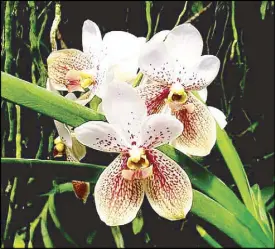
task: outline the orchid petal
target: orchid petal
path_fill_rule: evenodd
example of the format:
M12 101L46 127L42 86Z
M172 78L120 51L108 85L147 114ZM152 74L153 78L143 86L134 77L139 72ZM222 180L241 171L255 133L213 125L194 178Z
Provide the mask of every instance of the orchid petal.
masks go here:
M139 136L141 123L145 119L146 115L146 107L144 102L133 87L125 83L111 82L102 100L102 104L103 110L107 119L109 123L118 125L124 132L124 136L128 141L133 142L137 142Z
M168 35L165 41L165 45L166 45L169 53L173 58L182 64L183 67L190 67L198 60L202 53L203 47L203 41L201 36L199 32L193 25L189 24L183 24L174 28Z
M97 24L93 22L90 20L86 20L83 25L82 30L82 38L83 52L91 56L92 59L95 60L99 58L99 56L98 58L101 48L102 44L102 40L101 33Z
M139 62L139 66L142 73L147 76L152 80L159 82L164 82L172 84L173 83L174 73L174 63L171 59L169 55L166 47L163 42L149 42L145 45L144 45L140 55Z
M205 56L201 56L200 60L198 61L194 67L186 69L185 74L184 74L182 79L182 83L186 91L187 90L200 90L206 87L214 80L217 75L219 71L220 66L220 62L218 58L216 56L210 55L203 55Z
M79 71L86 70L90 70L92 66L92 63L90 59L87 55L80 51L75 49L64 49L56 51L55 51L51 53L47 59L48 69L48 76L51 82L55 89L60 90L67 90L66 86L69 84L68 80L66 77L67 73L71 70L75 70Z
M167 97L169 93L169 88L170 90L169 85L156 82L150 82L152 83L144 84L136 88L137 91L139 95L145 102L147 109L147 111L148 115L160 112L165 105L165 100Z
M224 129L227 124L226 117L224 113L220 110L214 107L210 106L208 106L208 108L213 116L220 127L222 129Z
M112 125L105 122L99 121L90 121L81 125L74 130L76 138L79 142L89 147L100 151L109 152L120 152L126 149L127 147L126 143L122 140L121 135Z
M199 95L201 99L204 103L206 103L208 94L208 92L207 88L204 88L196 92L199 94Z
M126 60L124 60L117 64L113 66L114 74L114 78L119 81L126 82L128 83L134 80L137 74L138 66L138 55L133 58L130 58Z
M72 148L72 142L71 133L69 129L68 129L66 125L56 120L54 120L55 125L58 133L62 141L67 147Z
M205 156L209 154L214 145L216 141L216 123L212 115L205 104L204 104L193 95L189 92L188 97L186 104L194 104L193 112L188 112L185 108L178 111L172 111L173 115L174 115L183 123L184 127L183 133L176 139L171 143L174 147L182 152L190 155L199 156Z
M151 148L159 146L163 144L169 143L172 140L179 136L183 131L183 126L181 122L174 117L169 115L163 114L154 114L147 117L147 118L142 125L141 132L141 139L140 146L144 147L145 148Z
M145 186L145 192L149 202L156 213L162 217L171 220L177 220L185 218L187 214L191 209L193 196L191 184L187 174L185 172L180 166L168 157L161 152L156 150L151 150L150 153L152 158L154 158L150 160L153 162L153 176L150 177L144 180Z
M149 41L150 43L155 42L163 42L166 37L170 32L170 30L165 30L161 31L155 34Z
M59 90L62 91L66 90L67 92L67 90L66 86L56 84L52 83L54 82L48 78L47 77L46 88L49 91L60 95Z
M144 195L143 183L139 180L127 180L122 177L122 171L126 166L127 157L120 155L103 171L96 184L95 188L94 193L96 208L101 220L110 226L114 226L123 225L128 223L132 221L136 216L140 208L143 201Z
M107 33L106 33L103 39L103 43L105 51L103 53L108 56L110 60L113 64L117 64L119 61L131 58L134 55L140 51L140 44L143 42L135 36L129 33L121 31L112 31Z

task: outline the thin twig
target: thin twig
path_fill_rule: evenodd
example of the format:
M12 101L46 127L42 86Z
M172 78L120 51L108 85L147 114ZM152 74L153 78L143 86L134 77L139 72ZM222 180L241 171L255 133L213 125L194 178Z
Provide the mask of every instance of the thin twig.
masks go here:
M50 39L52 48L52 52L53 51L57 50L57 46L56 39L57 34L58 26L61 20L61 7L60 2L56 2L55 7L55 17L51 28L50 35Z
M187 23L189 23L195 20L196 19L203 13L211 7L212 3L213 2L210 3L205 7L202 9L197 13L193 16L189 18L186 22Z
M148 30L147 33L146 40L147 42L150 38L152 30L152 24L151 13L152 1L145 1L146 5L146 14L147 26Z
M231 12L232 10L231 21L232 27L234 40L233 41L232 45L231 50L230 60L233 60L234 56L234 54L235 50L236 50L238 62L239 66L241 63L241 56L239 47L238 38L238 34L235 22L235 1L232 1L232 7Z
M154 30L153 35L155 35L157 31L159 23L161 13L163 10L164 6L162 6L160 11L159 12L157 16L156 22Z
M178 26L181 20L181 19L185 13L187 8L188 1L186 1L183 9L178 18L176 23L174 27Z

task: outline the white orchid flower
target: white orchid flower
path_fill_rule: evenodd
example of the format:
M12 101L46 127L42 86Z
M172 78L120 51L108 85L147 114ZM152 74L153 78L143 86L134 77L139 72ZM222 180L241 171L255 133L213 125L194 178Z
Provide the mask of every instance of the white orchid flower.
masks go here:
M54 158L62 157L65 156L67 161L78 162L84 158L86 154L86 147L80 143L76 138L74 133L71 127L56 120L54 120L55 126L59 135L54 141L55 146L53 152ZM89 195L90 191L90 186L88 182L74 180L72 181L74 192L77 198L81 199L85 203ZM68 93L65 98L69 99L83 106L90 102L93 96L90 90L78 98L72 93ZM57 94L60 94L54 87L49 79L47 81L46 89Z
M76 49L64 49L52 52L47 59L48 67L48 73L51 83L55 88L56 90L72 92L77 91L84 91L87 87L101 98L104 91L105 85L113 79L113 78L121 80L130 81L135 78L138 67L138 59L141 47L145 42L145 38L138 38L130 33L119 31L113 31L106 33L103 39L97 24L87 19L84 23L82 30L82 34L83 52Z
M146 195L153 209L161 216L170 220L176 220L183 219L190 210L192 203L192 189L190 181L184 170L176 163L161 152L154 148L167 143L182 133L183 125L174 117L170 115L158 114L147 116L147 111L145 103L138 95L134 88L124 83L111 82L103 100L103 110L109 123L98 121L90 121L76 128L75 129L76 138L85 145L94 149L107 152L116 152L121 154L103 171L96 184L94 193L96 208L101 220L110 226L124 225L132 221L135 217L143 202L144 195Z
M190 24L183 24L178 26L171 31L162 31L157 34L147 43L143 47L139 61L140 70L144 74L146 82L137 88L139 94L146 102L147 109L149 114L157 113L162 111L169 112L176 117L183 123L184 127L183 133L177 138L172 143L175 147L184 153L197 156L204 156L209 154L216 141L216 122L209 109L199 100L192 94L192 90L201 90L208 86L215 78L218 73L220 65L219 59L212 55L202 55L203 43L202 38L198 30Z

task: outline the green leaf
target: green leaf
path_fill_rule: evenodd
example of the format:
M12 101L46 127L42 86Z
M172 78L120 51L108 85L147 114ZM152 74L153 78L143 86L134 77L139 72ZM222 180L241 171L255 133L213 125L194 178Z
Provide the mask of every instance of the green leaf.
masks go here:
M267 203L274 195L274 186L268 186L270 187L266 187L261 190L262 198L262 199L264 203L264 204L268 204Z
M78 126L81 124L90 120L105 120L104 116L88 108L74 102L57 94L55 94L45 89L17 78L13 76L3 72L1 72L1 96L7 100L32 109L33 110L51 117L54 119L67 124L74 127ZM74 117L72 120L72 116Z
M197 224L196 229L200 235L211 247L216 248L222 248L222 246L211 236L210 236L204 228L198 225Z
M19 235L17 232L14 239L13 248L25 248L25 242L24 240L26 235L27 234L23 233Z
M215 201L196 190L193 191L194 197L193 205L191 211L191 212L195 214L209 222L215 226L226 234L233 239L236 243L242 247L253 247L260 248L265 246L261 241L257 240L255 236L253 236L248 228L239 222L239 220L230 212Z
M267 7L268 1L262 1L260 8L260 11L262 20L266 19L265 18Z
M192 6L191 9L193 13L193 14L197 14L199 12L203 9L203 2L201 1L195 1Z
M135 235L141 232L142 228L143 228L144 222L142 214L142 212L140 209L136 217L132 222L132 228L133 232Z
M226 130L222 130L217 124L217 140L216 144L222 155L232 175L239 190L243 200L246 206L251 213L256 217L256 212L255 205L252 198L252 193L245 170L241 160L231 140L225 131Z
M48 200L49 204L49 211L53 221L56 227L61 233L68 242L76 247L79 247L73 240L69 235L69 234L65 232L64 228L62 227L60 222L56 214L56 212L54 200L54 194L50 195Z
M252 187L253 193L253 197L254 199L256 204L257 214L258 219L262 227L266 234L269 234L271 238L272 237L272 233L271 228L270 228L268 219L265 206L263 200L262 201L261 191L258 184L256 184Z

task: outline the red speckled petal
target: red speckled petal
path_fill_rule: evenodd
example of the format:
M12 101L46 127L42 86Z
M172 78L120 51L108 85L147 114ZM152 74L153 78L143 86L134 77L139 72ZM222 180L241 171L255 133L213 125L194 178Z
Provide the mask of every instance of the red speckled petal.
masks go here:
M59 90L66 90L66 85L70 84L66 78L67 73L71 70L90 70L92 67L92 63L88 55L85 54L79 50L73 49L63 49L61 50L55 51L51 53L47 59L48 69L48 75L51 82L54 87L59 86ZM74 89L70 89L71 91L76 90Z
M140 97L144 100L145 100L148 115L161 112L165 105L165 100L167 97L169 93L169 86L166 84L155 82L150 82L150 83L142 85L142 86L136 88L137 91Z
M151 150L148 157L149 161L153 163L153 175L150 177L144 180L145 184L145 192L149 202L156 213L162 217L171 220L177 220L185 218L190 209L191 209L193 196L192 191L192 187L189 179L187 175L183 169L176 163L168 157L159 151L155 150Z
M148 116L144 122L141 129L141 140L139 144L141 146L145 148L152 148L168 143L172 140L179 136L182 132L183 130L183 126L181 122L174 117L170 115L166 114L154 114L149 116Z
M78 127L74 129L75 135L77 140L83 144L94 149L106 152L120 152L126 150L127 146L126 142L122 140L122 137L117 128L116 130L111 124L105 122L99 121L90 121L83 124Z
M136 216L140 208L143 201L144 196L144 192L143 183L139 180L127 180L122 177L122 171L126 166L127 157L125 156L119 155L103 172L99 178L95 187L95 191L94 192L96 208L101 220L110 226L114 226L123 225L128 223L132 221Z
M172 111L173 114L183 123L184 127L183 133L176 139L172 143L173 146L182 152L188 154L196 156L205 156L209 154L214 145L216 141L216 123L214 118L207 107L192 94L188 92L188 99L186 103L187 104L193 103L194 107L194 111L190 113L187 109L183 109L179 111Z

